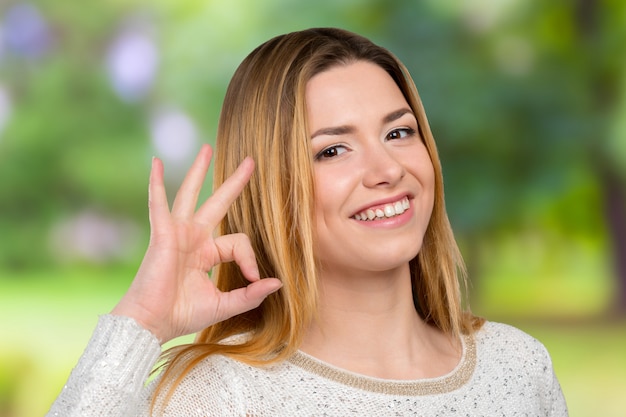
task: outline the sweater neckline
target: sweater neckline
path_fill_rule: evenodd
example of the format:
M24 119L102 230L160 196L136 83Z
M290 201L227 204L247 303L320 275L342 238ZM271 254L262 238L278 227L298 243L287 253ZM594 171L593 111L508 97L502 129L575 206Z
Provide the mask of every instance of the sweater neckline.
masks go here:
M476 346L473 336L465 335L461 338L462 344L462 356L456 367L448 373L439 377L414 380L397 380L385 379L367 376L345 370L329 364L301 351L297 351L288 361L294 365L318 376L355 388L377 393L408 396L441 394L459 389L472 377L476 364Z

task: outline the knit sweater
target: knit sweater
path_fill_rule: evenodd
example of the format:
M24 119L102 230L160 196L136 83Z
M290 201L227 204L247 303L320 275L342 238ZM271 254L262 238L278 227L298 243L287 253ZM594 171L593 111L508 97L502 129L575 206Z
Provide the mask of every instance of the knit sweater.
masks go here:
M300 351L286 361L264 368L254 367L220 355L213 355L205 359L186 376L169 401L164 416L177 416L417 416L567 416L567 408L548 353L541 343L518 329L503 324L488 322L475 334L463 338L463 353L459 364L449 373L441 377L411 381L378 379L349 372L330 365ZM159 357L160 347L156 338L130 318L105 315L100 318L96 329L86 349L47 416L81 417L102 416L149 416L151 401L157 379L147 384L148 375Z

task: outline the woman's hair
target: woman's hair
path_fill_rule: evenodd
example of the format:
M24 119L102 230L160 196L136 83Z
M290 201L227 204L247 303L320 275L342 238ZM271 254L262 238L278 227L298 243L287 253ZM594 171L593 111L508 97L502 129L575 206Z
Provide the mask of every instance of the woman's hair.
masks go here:
M257 308L211 326L198 334L193 344L177 347L165 353L165 373L158 390L168 387L167 399L186 373L209 354L220 353L253 365L263 365L287 358L299 347L304 331L315 317L318 293L318 271L314 249L314 198L313 163L306 112L305 87L312 77L330 68L359 61L371 62L383 68L394 80L417 117L420 132L430 156L435 171L435 194L433 211L419 255L410 262L414 303L419 314L426 321L450 334L470 333L481 323L462 308L461 283L465 283L464 265L445 212L442 171L435 144L417 90L405 66L387 50L356 34L341 29L317 28L278 36L264 43L247 56L235 72L227 90L218 127L214 171L214 187L219 187L246 156L253 156L257 167L248 185L231 207L219 228L219 234L244 233L250 238L262 277L279 277L283 283L281 290L272 294ZM213 277L219 290L226 291L245 286L248 282L234 262L215 267ZM241 334L247 335L236 342L223 340Z

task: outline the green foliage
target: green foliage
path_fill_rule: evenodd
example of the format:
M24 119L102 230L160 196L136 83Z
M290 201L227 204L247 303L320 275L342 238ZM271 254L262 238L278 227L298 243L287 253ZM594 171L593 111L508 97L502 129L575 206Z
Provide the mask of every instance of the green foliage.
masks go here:
M56 28L52 49L43 56L33 59L6 54L0 67L13 101L12 116L0 140L0 212L3 236L0 263L14 268L50 263L47 234L56 219L83 207L94 206L105 212L126 212L137 217L146 213L136 209L144 206L147 169L146 128L142 125L143 108L122 103L114 95L108 85L103 68L103 47L115 26L113 10L100 2L91 13L76 13L75 7L42 8L52 27Z

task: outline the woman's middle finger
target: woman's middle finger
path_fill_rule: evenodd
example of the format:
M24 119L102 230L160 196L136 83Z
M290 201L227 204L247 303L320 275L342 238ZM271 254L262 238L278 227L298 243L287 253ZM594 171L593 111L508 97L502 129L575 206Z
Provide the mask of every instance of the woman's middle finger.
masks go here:
M173 216L179 218L190 218L194 214L200 192L207 174L210 163L212 152L211 148L207 143L202 147L188 172L187 173L176 196L172 209Z

